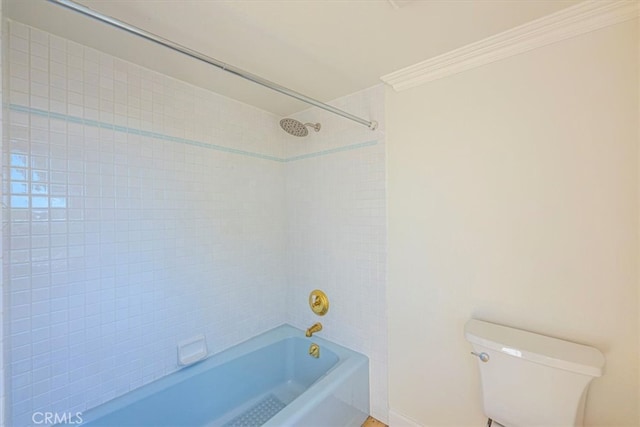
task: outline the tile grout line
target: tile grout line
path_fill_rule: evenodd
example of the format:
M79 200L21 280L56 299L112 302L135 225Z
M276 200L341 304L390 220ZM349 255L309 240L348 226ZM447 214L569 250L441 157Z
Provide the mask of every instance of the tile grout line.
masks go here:
M289 157L278 157L265 154L257 153L189 139L167 135L155 132L102 122L91 119L85 119L65 114L12 104L9 104L9 110L22 113L33 114L59 120L106 129L111 129L115 131L154 138L172 142L200 147L217 151L240 155L283 163L287 163L311 158L324 156L341 152L354 150L376 145L379 141L375 140L353 144L341 147Z

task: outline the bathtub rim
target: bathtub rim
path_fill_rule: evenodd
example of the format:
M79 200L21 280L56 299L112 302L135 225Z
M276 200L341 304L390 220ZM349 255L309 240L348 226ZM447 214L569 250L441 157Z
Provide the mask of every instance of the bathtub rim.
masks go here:
M368 358L364 355L341 345L316 336L310 338L305 336L305 332L289 324L284 323L241 342L233 346L210 355L200 361L188 366L181 367L176 363L176 369L153 381L143 385L94 407L81 411L84 423L88 423L107 415L123 407L138 401L197 375L253 352L286 339L294 338L318 344L321 349L325 348L336 354L338 361L309 386L302 394L311 393L303 402L320 400L330 394L337 384L343 383L346 378L364 363L368 366ZM288 407L297 408L301 403L298 395L283 411ZM279 418L278 413L264 425L266 426L277 426L280 424L270 424L272 420ZM333 377L334 385L329 384L328 376Z

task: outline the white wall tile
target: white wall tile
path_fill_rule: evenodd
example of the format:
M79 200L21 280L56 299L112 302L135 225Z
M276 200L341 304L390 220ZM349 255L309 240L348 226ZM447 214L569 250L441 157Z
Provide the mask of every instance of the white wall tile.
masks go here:
M10 340L6 336L6 328L9 323L8 314L8 298L6 297L7 289L6 283L8 278L5 264L8 260L9 249L5 244L3 231L3 237L0 241L1 248L0 253L0 318L1 322L0 333L0 427L5 426L7 418L6 407L6 396L9 386L7 379L9 374L6 365ZM0 111L0 143L3 152L8 141L7 134L7 128L4 124L7 118L4 100L7 93L6 85L10 78L3 55L1 55L0 62L0 97L3 101ZM11 188L5 177L10 175L9 167L10 163L9 157L2 154L1 160L3 181L0 190L0 196L3 202L0 212L0 224L5 228L7 216L6 192ZM3 53L7 51L9 37L8 26L2 25L0 29L0 49ZM3 15L2 4L0 4L0 22L4 22ZM24 298L23 303L28 299Z
M175 347L177 341L204 332L214 353L285 321L283 296L286 284L283 266L284 168L281 163L156 138L80 124L73 121L14 111L11 118L10 141L2 153L12 159L10 232L5 236L10 256L5 260L11 280L9 294L12 353L12 425L29 425L32 411L86 409L176 370ZM248 106L171 79L11 21L10 54L10 104L149 131L163 132L169 137L185 137L201 141L213 125L220 133L214 144L235 149L252 148L271 156L277 130L267 124L278 118ZM250 144L240 131L248 116L257 117L272 144L260 147ZM211 123L210 112L225 111L226 122ZM223 299L232 294L232 304Z
M320 133L311 132L302 144L299 137L287 138L287 153L289 157L300 156L371 142L371 145L323 156L311 157L287 163L286 186L287 219L288 321L304 330L318 320L325 326L320 335L367 355L370 360L370 398L372 415L383 421L388 420L387 377L386 277L386 186L384 126L373 132L363 126L314 108L295 115L296 119L306 122L321 122L322 126ZM384 90L379 86L335 101L334 105L354 114L384 122ZM330 299L330 310L323 318L316 317L308 307L308 295L315 287L324 290Z
M74 117L70 119L12 110L9 143L2 151L11 161L9 234L4 236L9 257L4 258L9 278L10 337L16 356L9 367L12 383L21 393L11 401L13 424L28 425L33 410L83 411L176 370L175 342L203 332L212 351L219 351L285 321L304 329L317 319L308 312L307 295L312 288L326 289L332 301L331 311L324 319L324 336L363 353L371 359L371 399L373 416L386 420L386 242L383 92L379 87L334 101L336 106L382 123L376 132L314 108L295 115L303 121L321 121L324 129L303 141L283 134L274 115L11 21L10 30L9 98L10 104ZM189 140L249 152L250 156L189 144ZM81 119L132 128L127 132L77 122ZM288 162L259 159L260 154L282 160L303 155L300 160ZM335 149L342 150L322 157L316 153ZM161 138L144 135L140 131L162 133Z

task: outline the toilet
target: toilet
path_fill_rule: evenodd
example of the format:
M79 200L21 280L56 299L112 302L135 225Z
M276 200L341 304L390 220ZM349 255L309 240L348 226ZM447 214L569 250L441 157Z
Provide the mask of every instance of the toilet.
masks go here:
M493 421L507 427L523 427L582 426L585 403L589 385L592 380L602 375L605 359L602 353L595 348L488 322L472 319L465 324L465 337L472 345L472 354L477 357L480 375L484 413L489 419L489 425Z

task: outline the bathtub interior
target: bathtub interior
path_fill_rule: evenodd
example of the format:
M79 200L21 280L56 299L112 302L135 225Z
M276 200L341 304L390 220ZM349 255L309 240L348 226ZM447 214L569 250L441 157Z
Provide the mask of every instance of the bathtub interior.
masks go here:
M338 363L339 358L331 349L323 348L320 357L316 359L308 355L309 340L291 337L217 365L214 359L186 368L142 390L135 391L106 405L116 409L101 408L93 413L87 412L83 425L94 427L103 426L196 426L221 427L263 424L299 396Z

